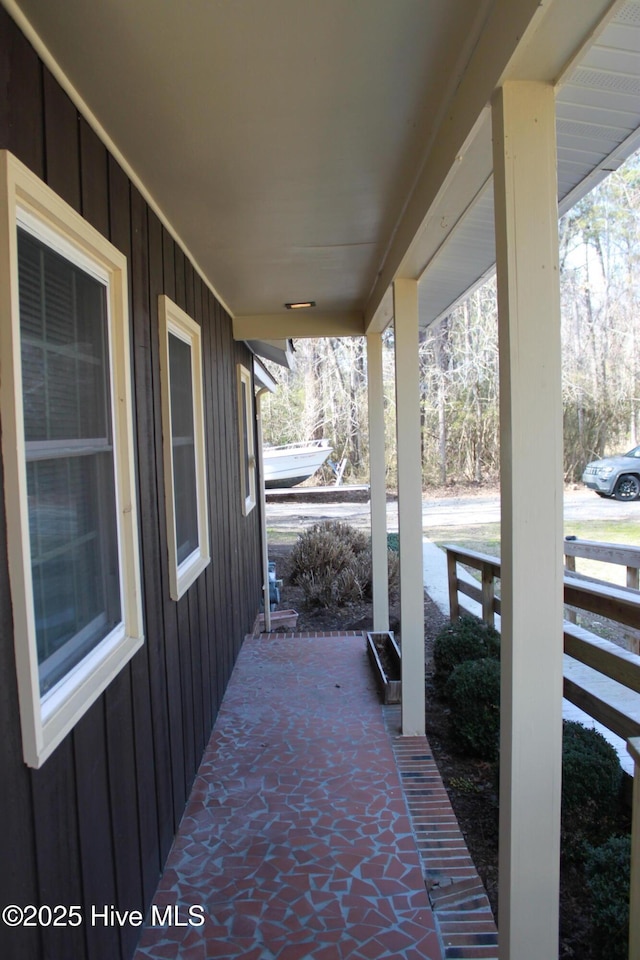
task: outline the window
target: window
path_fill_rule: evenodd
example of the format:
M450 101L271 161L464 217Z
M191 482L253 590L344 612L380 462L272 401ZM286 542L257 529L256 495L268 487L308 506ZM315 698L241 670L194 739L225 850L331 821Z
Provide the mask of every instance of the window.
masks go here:
M238 364L237 372L239 421L241 495L244 515L248 515L256 504L256 464L254 440L254 416L252 382L249 370L242 365Z
M210 562L207 513L202 371L201 332L199 325L166 296L160 296L159 303L164 463L165 467L165 491L170 584L170 596L177 601Z
M0 391L9 559L24 757L29 766L39 767L143 642L134 476L125 258L9 153L1 152L3 222L0 233Z

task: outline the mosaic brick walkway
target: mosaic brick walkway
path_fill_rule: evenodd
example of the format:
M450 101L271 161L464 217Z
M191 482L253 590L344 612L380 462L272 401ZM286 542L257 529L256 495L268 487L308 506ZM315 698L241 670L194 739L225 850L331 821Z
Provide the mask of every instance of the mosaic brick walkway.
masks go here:
M442 960L447 957L488 956L486 952L467 952L475 940L442 946L425 885L424 855L412 826L393 749L369 669L363 637L270 637L245 640L154 903L178 905L182 919L190 907L203 906L203 926L145 928L135 960L209 960L217 957L252 960L370 960L393 957L402 960Z

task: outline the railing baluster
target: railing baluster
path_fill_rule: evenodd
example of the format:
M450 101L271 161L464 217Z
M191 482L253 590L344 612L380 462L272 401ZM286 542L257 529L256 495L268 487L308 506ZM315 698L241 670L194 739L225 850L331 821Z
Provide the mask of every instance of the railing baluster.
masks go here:
M450 618L453 623L458 620L460 614L458 596L457 571L457 562L455 554L447 550L447 562L448 578L449 598Z
M495 589L495 582L492 570L486 564L482 564L482 602L483 620L491 626L495 625L494 605Z
M565 557L565 569L571 573L576 573L576 560L575 556L566 554ZM565 608L566 619L570 622L576 624L577 622L577 614L575 610L570 608Z

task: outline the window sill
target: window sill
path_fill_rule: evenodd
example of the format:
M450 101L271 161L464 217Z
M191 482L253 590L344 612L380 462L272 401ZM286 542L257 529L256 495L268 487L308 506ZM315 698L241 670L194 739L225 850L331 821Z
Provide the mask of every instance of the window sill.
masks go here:
M170 593L173 600L179 600L210 563L210 557L207 555L202 555L196 550L192 555L185 560L178 568L177 573L177 577L173 583L172 581Z

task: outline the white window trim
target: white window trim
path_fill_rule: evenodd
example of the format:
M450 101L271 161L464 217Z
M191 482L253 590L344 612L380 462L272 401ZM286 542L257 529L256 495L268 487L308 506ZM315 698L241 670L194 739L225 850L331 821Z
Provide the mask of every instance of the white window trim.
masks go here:
M237 373L238 417L239 433L241 493L243 514L247 517L256 505L256 465L254 423L254 400L251 374L249 370L241 364L237 364ZM246 423L243 423L243 412L242 393L243 384L245 385L247 402L246 411ZM248 457L249 489L246 489L245 466L245 457ZM245 450L244 432L246 428L247 448Z
M0 408L2 412L2 444L4 464L9 569L13 611L15 649L24 759L29 766L39 768L144 642L136 506L128 318L127 259L8 151L0 151ZM49 242L54 237L58 251L72 251L75 263L107 281L111 386L122 622L47 694L40 695L29 532L23 412L17 246L17 226L20 221Z
M170 597L177 601L210 563L209 533L207 499L206 451L205 442L201 331L201 327L165 294L158 297L159 321L164 470L165 476L165 501L169 563ZM196 468L198 547L178 565L175 511L175 499L169 371L169 333L180 338L190 346L192 365L194 444Z

